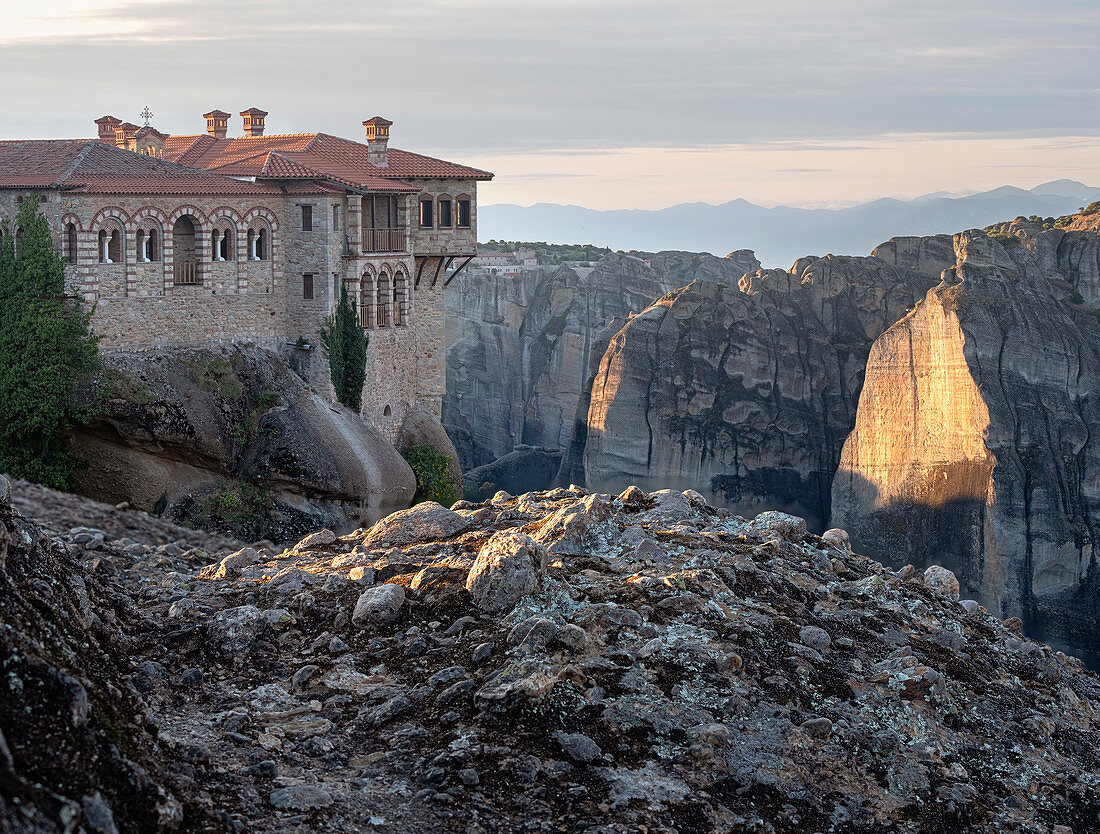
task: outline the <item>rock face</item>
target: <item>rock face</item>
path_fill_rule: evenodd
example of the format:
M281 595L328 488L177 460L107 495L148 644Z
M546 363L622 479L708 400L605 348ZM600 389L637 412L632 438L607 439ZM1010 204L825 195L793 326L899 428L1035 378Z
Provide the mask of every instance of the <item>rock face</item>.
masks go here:
M489 498L501 489L515 495L548 487L557 476L562 460L562 452L555 449L546 449L521 445L509 453L488 464L471 470L465 474L464 497L469 500L477 501Z
M103 389L108 393L100 415L75 436L75 451L90 463L79 475L79 489L90 497L112 503L125 501L134 507L253 540L264 536L281 542L320 526L345 528L368 524L410 502L416 487L412 472L391 444L350 410L328 404L311 392L278 355L258 348L230 347L106 353Z
M0 478L0 726L0 831L39 834L75 831L216 831L214 818L179 777L172 749L157 738L155 719L129 677L129 653L140 649L146 625L130 599L76 561L85 549L71 540L79 538L92 547L105 546L101 531L75 531L69 542L56 541L18 514L4 497L8 483Z
M696 280L732 285L745 273L760 268L752 252L738 251L723 259L704 254L665 252L652 255L614 254L604 257L594 268L544 267L511 277L467 270L447 290L447 388L442 419L457 448L464 472L489 463L523 444L560 450L568 445L579 400L590 373L589 366L597 332L609 321L640 311L667 292Z
M871 353L854 429L845 445L833 491L834 522L849 529L854 547L892 561L941 562L955 571L966 595L976 596L996 613L1020 616L1029 632L1085 652L1096 660L1100 594L1095 547L1100 493L1100 329L1095 311L1100 305L1097 235L1087 231L1046 230L1025 222L994 229L995 240L977 231L954 236L956 263L913 313L879 336Z
M615 334L600 362L587 405L578 412L578 428L563 464L564 477L600 490L617 491L632 482L648 488L673 486L707 490L714 499L740 507L793 507L820 526L829 516L831 482L844 440L852 427L866 359L873 340L912 307L937 280L924 273L888 264L878 258L829 257L800 259L789 271L760 271L743 277L738 288L699 282L659 300Z
M51 541L1 503L0 620L17 628L18 649L4 648L0 727L12 755L0 757L0 830L251 831L511 832L516 830L709 832L1090 831L1100 816L1100 682L1075 659L1019 636L1019 621L1003 622L973 602L944 595L945 574L890 569L806 532L805 521L774 511L749 522L691 492L645 493L635 487L618 498L562 489L457 506L463 532L415 524L400 547L367 543L392 539L361 530L338 538L323 533L216 579L226 553L152 547L77 530ZM367 590L405 602L360 628L347 615ZM500 570L521 581L500 605L485 606L480 586ZM104 641L113 614L140 626L131 640ZM160 726L160 742L131 719ZM176 773L185 795L161 780Z

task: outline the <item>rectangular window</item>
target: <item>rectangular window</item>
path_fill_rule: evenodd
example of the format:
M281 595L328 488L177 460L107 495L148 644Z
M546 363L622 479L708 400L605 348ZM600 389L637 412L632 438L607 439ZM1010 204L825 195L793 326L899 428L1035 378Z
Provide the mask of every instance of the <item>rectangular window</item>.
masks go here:
M312 231L313 226L312 207L311 205L301 206L302 226L302 231Z
M439 228L450 228L452 225L452 204L450 199L441 199L439 202Z
M311 273L305 273L302 277L302 298L306 300L312 300L314 296L314 288L313 283L314 275Z
M340 231L340 206L334 204L332 208L333 222L333 231Z
M431 228L433 225L433 204L431 200L421 200L419 204L419 224L420 228Z
M459 228L469 228L471 225L471 201L468 199L459 199L457 202L458 213L457 224Z

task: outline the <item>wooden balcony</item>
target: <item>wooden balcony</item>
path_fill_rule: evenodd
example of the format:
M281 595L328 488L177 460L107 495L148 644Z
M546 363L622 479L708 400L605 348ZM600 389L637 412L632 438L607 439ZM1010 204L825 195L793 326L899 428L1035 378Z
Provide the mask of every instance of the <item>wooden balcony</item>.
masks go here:
M173 263L174 285L201 285L202 281L197 260L184 260Z
M392 228L366 228L362 230L362 252L367 253L379 253L404 252L406 248L406 228L402 227Z

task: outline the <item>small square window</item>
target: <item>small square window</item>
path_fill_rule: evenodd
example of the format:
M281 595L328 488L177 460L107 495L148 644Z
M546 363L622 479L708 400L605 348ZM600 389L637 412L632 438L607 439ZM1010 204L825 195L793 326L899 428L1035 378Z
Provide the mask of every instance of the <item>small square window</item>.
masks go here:
M420 228L431 228L433 225L433 204L431 200L421 200L419 204L419 224Z
M448 199L441 199L439 202L439 222L438 224L440 228L450 228L452 225L452 202Z
M310 205L301 206L302 228L303 231L312 231L313 227L312 206Z
M471 225L471 201L468 199L459 199L457 202L458 215L457 220L457 226L461 228L469 228Z
M305 300L312 300L314 296L314 288L313 283L314 275L310 273L305 273L302 277L302 298Z

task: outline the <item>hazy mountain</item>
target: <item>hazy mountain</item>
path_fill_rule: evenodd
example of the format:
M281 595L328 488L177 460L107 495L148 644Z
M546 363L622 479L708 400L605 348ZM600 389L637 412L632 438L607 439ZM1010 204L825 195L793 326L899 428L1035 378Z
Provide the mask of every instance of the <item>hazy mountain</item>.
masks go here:
M529 207L506 204L479 207L479 237L483 240L495 239L593 243L618 249L707 251L718 255L744 248L752 249L765 266L786 266L807 253L864 255L881 242L898 235L929 235L985 226L1022 215L1061 216L1100 199L1100 189L1062 178L1027 190L1009 186L966 196L931 194L908 201L887 198L843 209L809 209L781 206L767 209L740 198L720 205L688 203L659 210L593 210L571 205L539 204Z

